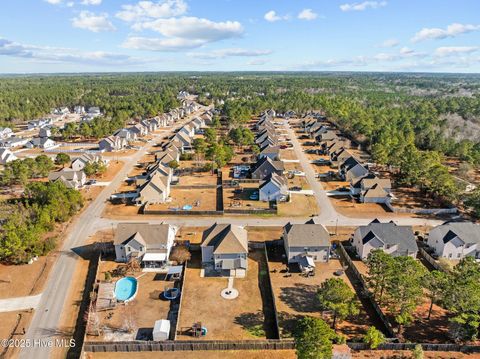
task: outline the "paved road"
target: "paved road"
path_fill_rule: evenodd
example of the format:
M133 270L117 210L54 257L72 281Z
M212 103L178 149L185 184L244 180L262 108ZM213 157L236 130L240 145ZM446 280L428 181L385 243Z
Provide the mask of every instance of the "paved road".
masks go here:
M41 299L39 303L25 337L31 340L35 339L48 340L56 332L75 269L78 256L72 251L82 246L89 235L95 233L97 227L94 223L100 219L106 203L110 196L121 184L135 165L146 153L152 144L146 143L141 149L131 156L112 181L72 224L69 231L69 235L65 238L61 252L51 272ZM37 348L24 348L20 354L20 358L37 359L48 359L52 348L45 347ZM197 112L176 125L171 132L200 113ZM162 136L167 133L163 131Z
M36 308L43 294L39 294L37 295L29 296L3 299L0 299L0 312L7 312L14 311L25 310L33 308Z

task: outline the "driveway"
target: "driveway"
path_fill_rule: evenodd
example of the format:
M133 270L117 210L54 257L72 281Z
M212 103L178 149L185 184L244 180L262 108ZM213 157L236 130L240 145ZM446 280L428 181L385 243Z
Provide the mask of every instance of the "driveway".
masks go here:
M2 299L0 299L0 312L6 312L23 310L27 310L33 308L33 309L37 307L43 294L37 294L39 295L21 297Z

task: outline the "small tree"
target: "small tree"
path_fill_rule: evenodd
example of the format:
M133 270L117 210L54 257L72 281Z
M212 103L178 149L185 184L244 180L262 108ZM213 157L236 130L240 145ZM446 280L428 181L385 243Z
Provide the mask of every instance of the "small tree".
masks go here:
M367 331L363 337L363 342L369 345L370 349L375 349L380 345L384 343L385 343L385 337L383 333L374 327L372 326L373 327L369 327Z
M170 255L170 259L179 263L182 264L187 261L191 259L191 254L187 247L183 245L181 245L173 247L172 252Z
M168 163L168 167L169 167L175 170L176 169L179 167L179 163L175 160L173 160Z
M69 155L64 153L58 153L55 158L55 164L60 165L64 167L67 163L70 163L71 159Z
M446 289L449 284L449 276L445 272L439 271L434 270L425 276L425 287L428 291L428 296L430 299L430 305L427 320L430 320L431 315L434 304L440 301L445 292Z
M359 311L355 293L352 290L341 278L330 278L323 282L317 294L320 304L322 310L328 310L333 312L333 321L332 326L335 331L336 329L337 320L342 321L349 316L358 314Z
M330 328L326 322L319 318L305 317L299 321L298 325L294 334L295 338L296 350L297 357L300 359L328 359L332 357L333 344L332 343L337 337L334 331Z
M424 352L422 346L419 344L417 344L412 351L412 355L414 359L423 359L424 357Z

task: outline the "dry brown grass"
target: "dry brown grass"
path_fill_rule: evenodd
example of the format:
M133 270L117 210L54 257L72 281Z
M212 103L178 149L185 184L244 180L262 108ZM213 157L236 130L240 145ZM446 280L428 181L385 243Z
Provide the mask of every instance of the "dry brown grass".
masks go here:
M317 215L320 213L314 196L305 195L301 194L292 194L290 202L282 202L278 204L278 215L284 217L308 217L312 215Z
M240 351L204 351L184 352L186 351L178 352L163 352L157 354L166 359L223 359L227 358L232 359L275 359L279 358L286 359L296 359L295 350L242 350ZM155 354L145 352L141 353L115 353L115 358L122 359L151 359ZM112 358L112 353L87 353L86 359L108 359Z
M179 328L190 328L194 322L201 322L208 330L208 334L204 337L198 339L217 340L254 339L243 326L248 324L252 317L263 321L262 306L262 301L259 289L258 278L259 265L257 261L264 257L255 252L249 252L248 267L246 278L236 278L233 285L239 292L239 297L233 300L223 299L220 294L223 289L227 287L227 278L200 278L200 259L198 254L190 261L186 273L182 302L182 309L179 321ZM195 339L188 335L179 335L177 339Z

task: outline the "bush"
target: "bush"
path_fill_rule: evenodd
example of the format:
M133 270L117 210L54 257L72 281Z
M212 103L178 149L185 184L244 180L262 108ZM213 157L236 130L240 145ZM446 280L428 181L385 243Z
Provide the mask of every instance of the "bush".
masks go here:
M380 345L384 343L385 343L385 337L382 332L378 330L375 327L371 326L373 327L369 327L367 331L363 337L363 342L367 344L368 344L371 349L375 349Z
M180 160L185 161L191 161L193 158L193 154L191 153L184 153L180 155Z

